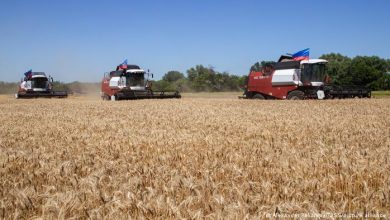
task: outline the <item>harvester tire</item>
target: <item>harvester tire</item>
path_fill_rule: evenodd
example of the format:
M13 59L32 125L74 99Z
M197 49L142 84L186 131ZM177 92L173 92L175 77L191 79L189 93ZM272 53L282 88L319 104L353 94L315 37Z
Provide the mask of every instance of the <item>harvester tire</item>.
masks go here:
M299 90L294 90L296 91L292 91L288 94L287 99L290 100L303 100L304 98L304 92L303 92Z
M252 99L265 100L265 97L261 94L257 94L253 95Z
M19 94L17 93L15 93L15 99L18 99L19 98Z

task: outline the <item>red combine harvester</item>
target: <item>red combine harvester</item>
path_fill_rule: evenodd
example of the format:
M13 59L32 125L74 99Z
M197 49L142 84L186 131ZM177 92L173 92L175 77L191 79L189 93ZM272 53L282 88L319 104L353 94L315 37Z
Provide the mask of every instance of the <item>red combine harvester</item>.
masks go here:
M53 83L53 79L50 75L48 78L44 72L32 72L31 70L27 72L26 71L24 79L22 79L20 84L18 88L18 92L14 95L16 99L23 98L37 98L41 97L48 98L66 98L68 95L67 91L54 91L52 83Z
M310 99L353 98L358 97L360 98L371 97L371 90L361 86L346 86L330 85L330 77L325 74L325 69L328 61L321 59L311 59L295 61L292 56L288 56L282 55L277 63L269 63L261 67L260 71L251 71L249 74L245 92L242 98L253 99Z
M148 80L150 75L153 77L153 74L146 72L137 65L127 65L127 60L125 65L121 64L122 65L117 66L116 70L105 74L101 86L101 96L103 100L113 100L111 101L119 100L142 99L154 99L177 98L181 98L179 91L154 91L151 89L152 83ZM147 78L145 79L145 74L147 74Z

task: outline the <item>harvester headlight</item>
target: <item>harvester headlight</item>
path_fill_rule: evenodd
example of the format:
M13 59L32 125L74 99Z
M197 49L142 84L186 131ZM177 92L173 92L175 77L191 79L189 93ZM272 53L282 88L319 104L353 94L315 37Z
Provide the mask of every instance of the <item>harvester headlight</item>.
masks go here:
M318 90L317 93L317 98L320 99L324 99L325 98L325 94L323 90Z

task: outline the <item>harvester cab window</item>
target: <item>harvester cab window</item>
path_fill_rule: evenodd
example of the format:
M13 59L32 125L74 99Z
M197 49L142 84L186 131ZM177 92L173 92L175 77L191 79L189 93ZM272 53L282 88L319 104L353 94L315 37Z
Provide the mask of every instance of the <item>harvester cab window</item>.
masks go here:
M313 64L304 64L302 65L301 80L305 85L305 83L316 82L322 82L324 78L325 74L325 65L321 63L317 63Z
M128 64L127 69L140 69L140 67L136 65L129 65Z
M122 76L123 75L123 71L111 71L110 74L111 77L115 77Z
M144 73L135 73L131 74L128 74L126 78L128 79L126 81L128 85L126 85L132 87L134 86L141 87L145 86L145 80Z
M32 81L32 88L39 88L46 89L48 86L48 79L44 77L36 77L38 78L34 78L30 81Z

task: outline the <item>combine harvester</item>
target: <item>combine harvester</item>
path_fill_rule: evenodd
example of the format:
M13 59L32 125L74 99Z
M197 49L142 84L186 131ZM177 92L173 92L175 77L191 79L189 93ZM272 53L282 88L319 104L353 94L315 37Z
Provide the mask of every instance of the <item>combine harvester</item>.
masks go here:
M26 76L22 79L18 89L18 91L15 95L15 99L24 98L37 98L41 97L48 98L67 98L68 94L67 91L53 91L53 79L50 75L48 78L44 72L33 72L30 70L24 74Z
M103 100L113 100L111 101L119 100L142 99L154 99L177 98L181 98L179 91L152 91L152 84L149 80L149 76L151 75L153 79L153 74L146 72L137 65L127 65L127 59L123 63L117 66L116 70L105 74L101 86L101 96ZM145 79L145 74L147 74L147 78Z
M361 86L342 86L330 84L330 77L325 74L325 69L328 61L321 59L309 59L309 49L298 52L292 55L282 55L278 62L266 64L258 71L250 71L244 94L241 98L252 99L288 99L292 100L311 99L355 98L371 98L371 90Z

